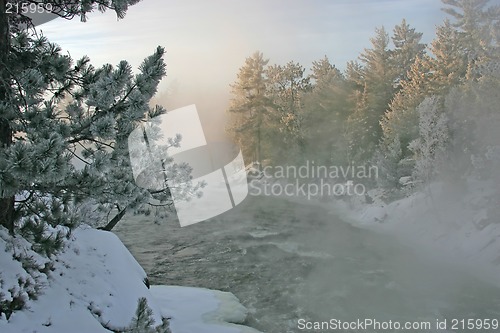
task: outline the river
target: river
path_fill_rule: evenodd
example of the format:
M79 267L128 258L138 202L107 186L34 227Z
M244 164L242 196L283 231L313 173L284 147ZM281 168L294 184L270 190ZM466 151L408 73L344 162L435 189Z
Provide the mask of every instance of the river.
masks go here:
M402 332L391 328L355 327L348 329L305 329L305 324L328 322L333 319L345 322L372 319L382 327L390 322L409 323L422 326L412 332L496 332L500 330L459 329L468 319L481 319L476 324L485 324L484 319L500 320L500 290L474 278L468 273L429 258L424 258L389 236L350 226L337 216L318 206L287 201L279 198L249 196L241 205L224 214L201 223L181 228L173 218L160 224L153 224L150 218L143 216L129 217L119 223L114 231L118 235L147 272L151 283L202 287L233 292L249 310L248 325L267 333L320 332ZM446 320L447 330L437 327L438 320L441 324ZM425 322L432 326L424 330ZM451 328L454 322L458 329Z

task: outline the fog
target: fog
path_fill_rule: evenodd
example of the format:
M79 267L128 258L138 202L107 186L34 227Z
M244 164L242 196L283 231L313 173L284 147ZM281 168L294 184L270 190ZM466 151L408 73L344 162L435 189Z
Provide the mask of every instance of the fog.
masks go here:
M415 179L415 187L379 188L358 198L343 198L337 202L325 197L310 201L299 198L249 196L241 205L228 212L192 226L180 228L173 211L163 223L156 225L147 217L130 216L117 226L116 232L146 270L152 283L199 286L233 292L251 312L247 323L260 330L273 333L298 332L297 320L326 321L335 318L345 321L367 318L405 322L487 318L500 318L500 288L494 285L499 259L496 237L500 237L498 145L498 90L489 91L487 82L472 85L469 90L452 90L443 99L443 111L453 132L442 156L432 151L428 183ZM167 76L152 102L171 110L192 104L197 106L207 140L213 142L229 140L225 130L228 124L227 110L231 99L230 85L237 80L238 70L255 50L261 51L271 64L284 64L293 59L309 70L313 62L326 55L341 71L367 47L376 27L385 25L388 32L405 17L416 30L424 33L423 42L428 43L435 37L434 28L444 18L438 1L245 1L151 1L132 7L124 20L117 22L112 14L92 15L88 23L53 21L41 26L46 35L76 57L87 54L98 64L126 59L135 67L158 45L166 46ZM317 136L302 154L311 153L331 137L333 130L326 126L325 134ZM310 129L315 129L325 122L323 118L310 122ZM287 155L293 151L288 145L275 150ZM393 180L397 184L400 176L416 177L412 171L406 171ZM424 155L422 145L413 158ZM340 206L354 215L341 214ZM376 146L363 147L370 153ZM443 332L434 326L431 332ZM471 123L474 131L464 126ZM272 147L277 141L266 142Z
M221 0L208 2L200 0L187 2L179 0L171 1L147 0L130 7L125 19L117 21L114 12L89 14L88 22L82 23L77 19L71 20L57 19L39 26L43 33L53 42L57 43L76 59L87 54L95 65L107 63L116 64L125 58L134 68L159 45L166 47L167 76L161 83L154 101L170 109L195 103L206 126L207 136L218 140L224 137L223 119L230 97L229 85L235 81L237 72L247 57L259 49L271 63L283 64L294 59L308 69L314 61L327 55L338 68L344 68L347 61L354 60L362 50L368 46L375 27L384 25L389 29L405 17L424 34L425 41L430 41L434 35L434 28L442 19L443 13L439 11L439 1L430 0L420 1L339 1L333 2L318 0L312 2L303 0L287 1L236 1Z

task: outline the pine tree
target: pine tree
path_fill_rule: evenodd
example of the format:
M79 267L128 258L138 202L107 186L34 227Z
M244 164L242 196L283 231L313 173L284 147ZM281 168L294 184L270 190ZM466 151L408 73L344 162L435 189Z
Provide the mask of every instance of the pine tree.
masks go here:
M342 77L342 73L334 66L336 65L331 64L327 56L317 61L313 61L311 71L313 72L310 76L314 83L314 89L320 88L324 85L326 85Z
M394 34L392 38L395 48L392 52L391 56L392 66L395 72L395 82L397 91L393 98L380 122L383 134L381 144L379 147L381 156L391 156L392 160L396 155L402 158L406 158L410 153L407 148L408 144L418 136L418 116L415 109L422 101L427 92L424 88L425 84L425 77L423 74L422 60L425 55L425 45L420 43L422 34L418 33L403 20L402 23L394 28ZM386 169L389 179L396 180L401 176L404 171L398 169L400 163L385 163L383 168ZM397 146L398 154L393 148Z
M403 158L403 149L398 136L396 136L392 142L384 142L384 145L375 151L374 161L378 167L379 175L377 181L377 185L383 188L391 190L399 189L403 184L400 183L401 178L410 176L413 172L414 164L412 160L406 159Z
M167 186L155 192L140 188L135 184L131 170L127 142L130 132L149 119L161 115L165 110L160 107L150 108L149 103L166 71L163 59L164 49L160 47L142 63L137 74L133 73L130 65L124 60L115 67L107 64L96 70L86 56L74 62L68 55L63 55L60 48L43 37L21 29L14 23L20 20L14 16L10 21L11 27L10 33L3 25L0 30L8 33L0 36L4 41L2 53L0 95L1 144L0 151L0 188L2 213L0 223L12 233L19 232L38 244L48 239L38 239L37 231L53 230L60 236L61 226L72 228L81 220L76 206L83 201L90 199L100 208L110 213L117 208L118 213L105 228L111 229L127 211L143 212L158 206L167 208L172 205L170 190ZM119 18L123 17L128 5L136 4L137 0L107 1L66 1L53 3L55 13L66 18L77 16L84 20L86 14L97 8L102 11L109 9L114 10ZM165 173L169 175L175 172L188 180L190 169L186 166L176 166L167 163ZM77 159L83 166L78 168L74 165Z
M153 317L153 313L152 309L148 306L146 298L142 297L138 300L138 305L136 311L135 316L132 320L132 322L129 327L124 330L124 332L129 333L171 333L168 322L165 318L162 323L157 326Z
M469 176L473 173L486 177L493 176L492 171L493 162L489 152L498 149L500 138L498 127L500 123L500 115L498 111L498 106L500 102L500 96L498 92L500 88L500 61L490 61L488 65L484 67L477 80L469 80L463 85L453 88L447 95L445 101L445 110L449 118L451 142L450 147L451 155L450 174L455 180ZM498 162L494 167L498 170ZM474 163L479 161L483 163Z
M436 37L430 45L429 50L432 55L418 55L407 73L407 77L400 81L400 89L391 102L388 110L382 119L383 139L380 149L385 155L396 138L401 142L402 160L411 160L413 152L408 149L408 144L420 136L418 127L419 115L416 108L425 98L433 95L446 96L450 90L464 84L469 80L477 80L485 73L481 68L486 68L498 58L498 40L494 36L495 27L499 19L499 6L493 6L487 7L488 1L480 0L444 0L443 3L448 6L444 10L453 17L454 21L446 20L436 31ZM394 174L400 174L402 170L393 170Z
M355 83L363 90L358 90L355 94L355 108L349 117L350 152L350 157L360 162L366 162L372 157L374 150L378 143L382 135L382 129L380 125L380 121L386 110L389 103L393 96L395 90L394 86L395 74L391 61L391 54L388 48L389 42L389 37L384 28L376 28L376 36L371 38L372 48L366 50L360 55L359 59L363 65L360 71L356 72L356 66L351 66L349 76L354 77ZM362 82L355 82L360 79Z
M474 63L482 58L490 56L492 51L498 51L498 40L495 36L495 25L498 29L498 24L500 20L500 4L490 5L490 0L441 0L446 6L443 10L455 19L453 26L457 29L461 36L461 44L467 55L467 59L470 63Z
M346 124L346 131L348 146L348 157L349 163L357 163L362 164L370 160L376 147L376 142L374 133L375 131L374 127L376 124L374 119L368 116L370 109L365 88L363 91L355 90L352 94L351 100L354 102L354 106L350 111Z
M400 89L395 95L381 121L383 132L382 142L379 148L383 155L390 154L391 147L396 140L401 144L401 163L392 164L396 168L387 171L393 175L388 178L395 178L409 175L404 173L408 171L415 166L407 165L415 163L414 157L415 152L411 150L409 145L422 135L418 125L420 116L417 107L428 97L433 95L442 96L454 85L459 84L465 77L467 67L461 48L458 43L458 35L448 20L442 25L436 29L436 38L430 45L431 56L427 54L417 55L406 74L406 78L400 81Z
M407 73L405 79L400 82L400 89L389 104L389 106L380 123L383 131L383 135L380 148L384 152L396 140L400 143L402 151L401 158L407 158L412 154L408 149L408 144L418 137L418 113L415 108L431 93L428 78L430 74L422 58L417 57Z
M468 60L467 52L462 41L463 36L455 29L449 20L445 20L444 24L436 29L436 39L431 43L430 50L433 56L425 58L427 70L429 74L427 78L430 91L434 94L444 94L453 86L464 82L468 68Z
M349 82L351 86L351 89L356 90L362 90L364 86L364 77L363 68L361 64L357 61L349 61L347 64L346 68L345 75L347 82Z
M408 77L408 72L417 58L421 58L423 57L426 45L421 43L420 43L423 33L417 33L414 28L411 28L404 18L399 26L398 24L394 29L392 39L392 40L395 47L391 54L392 66L395 72L395 83L400 89L400 82L405 81Z
M279 65L272 65L265 71L269 81L268 95L272 103L275 116L280 120L277 126L281 140L275 139L273 143L274 158L278 160L293 160L297 154L304 151L304 139L302 126L303 110L303 96L311 89L310 78L304 75L305 71L304 66L292 61L283 66ZM286 151L286 155L282 154Z
M443 109L443 102L441 98L435 96L427 98L418 106L417 111L419 114L419 138L411 142L409 146L410 150L414 153L416 162L414 172L415 178L427 183L435 176L444 160L445 160L450 137L449 136L448 118Z
M9 18L6 12L6 0L0 0L0 102L4 102L8 95L9 83L10 79L6 64L10 50ZM0 188L0 224L6 227L12 235L14 232L14 203L15 199L13 195L9 195ZM12 143L12 131L9 119L2 109L0 116L0 151L9 147Z
M263 141L268 138L269 123L272 116L269 110L271 104L267 96L267 79L265 75L268 59L264 59L263 53L255 52L252 56L247 58L244 65L240 68L237 76L237 80L231 87L233 96L229 110L231 120L231 124L228 130L236 140L239 145L243 150L243 154L255 161L261 163L265 152L263 152Z
M352 107L349 103L349 98L350 91L347 83L341 72L325 58L313 62L311 79L314 81L311 92L305 95L304 100L304 110L302 123L305 143L306 147L305 150L304 158L314 160L317 162L326 164L333 163L339 165L347 163L347 145L345 131L346 119L349 111Z

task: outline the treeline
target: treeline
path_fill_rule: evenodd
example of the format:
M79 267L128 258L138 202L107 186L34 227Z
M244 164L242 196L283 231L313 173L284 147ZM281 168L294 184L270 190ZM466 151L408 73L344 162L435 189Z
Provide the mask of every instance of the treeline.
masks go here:
M370 48L364 50L356 60L348 63L344 71L340 70L326 57L312 63L309 75L301 64L292 61L284 65L271 65L260 51L247 58L232 86L232 102L228 110L231 120L228 131L242 148L247 161L258 161L266 164L301 163L309 159L325 165L375 165L379 167L380 176L376 185L389 188L400 188L404 180L419 183L429 182L439 173L462 179L475 173L490 174L495 162L495 151L499 152L500 96L500 6L490 4L488 0L442 0L449 18L436 28L436 37L428 46L421 42L422 36L404 20L389 33L383 27L376 29Z

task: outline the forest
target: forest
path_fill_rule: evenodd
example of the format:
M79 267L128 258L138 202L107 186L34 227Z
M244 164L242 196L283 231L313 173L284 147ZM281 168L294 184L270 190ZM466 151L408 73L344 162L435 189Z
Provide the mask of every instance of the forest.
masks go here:
M498 165L500 153L499 114L500 84L500 8L486 0L470 1L443 0L444 10L449 16L435 31L435 39L428 45L421 43L422 35L404 19L390 31L383 26L376 29L371 40L371 47L366 49L342 71L326 56L314 62L309 70L293 60L283 65L271 64L264 54L257 52L247 58L232 86L232 100L228 112L231 122L227 130L243 149L247 161L258 161L261 165L298 164L314 161L316 165L335 166L377 166L380 176L366 185L387 190L386 195L393 200L437 179L459 184L469 177L490 177Z
M24 325L31 305L37 304L43 311L44 303L36 303L39 297L52 302L52 296L61 294L52 281L65 281L68 302L75 305L103 330L130 332L169 332L167 317L156 312L156 324L144 295L150 295L146 274L134 260L122 266L120 260L108 259L109 269L101 267L107 254L130 256L114 235L96 229L112 230L125 215L142 216L151 220L168 220L176 215L171 192L178 189L187 199L201 194L204 184L194 183L189 164L175 165L168 156L161 161L161 186L151 189L139 187L132 172L128 142L131 133L161 115L167 112L163 106L151 104L160 82L166 76L165 47L158 46L135 70L127 61L95 67L87 56L75 60L36 29L30 19L19 13L6 13L6 5L22 1L0 0L0 253L0 329L19 313L16 325ZM245 59L232 86L227 131L242 150L246 163L254 162L261 171L300 172L300 166L313 166L316 170L310 179L325 173L339 183L351 182L353 178L368 189L375 189L386 204L429 189L432 183L444 182L453 193L467 193L472 180L489 186L483 202L470 204L486 210L484 225L499 225L500 207L500 4L489 0L441 0L448 18L436 28L434 40L427 45L422 42L423 35L404 19L396 26L375 28L370 47L341 69L327 55L306 66L292 60L285 64L274 64L259 50ZM93 11L114 11L119 19L140 0L43 0L41 8L66 19L85 19ZM109 320L93 303L99 298L103 310L107 306L101 295L108 295L120 315L124 316L120 296L129 295L121 290L115 294L115 282L121 279L134 284L137 298L126 304L134 307L119 324L120 329L107 327ZM261 216L266 225L277 225L281 214L291 221L299 221L286 212L296 204L281 203L282 210L272 207ZM89 259L73 272L75 279L67 278L75 258ZM39 316L37 326L52 326L51 319ZM275 234L263 229L254 237L262 240ZM77 281L90 268L103 270ZM169 147L182 145L180 137L168 141ZM176 178L179 188L170 188L165 182ZM100 292L103 280L91 280L110 275L108 283ZM83 293L80 299L72 294L69 287ZM375 177L365 176L365 170L374 171ZM297 212L307 226L309 218ZM89 295L82 289L88 281ZM367 204L375 198L364 196ZM100 246L101 255L92 254Z

